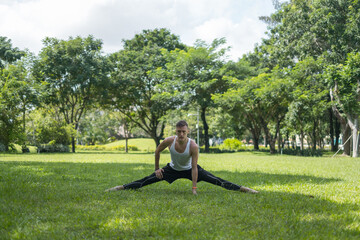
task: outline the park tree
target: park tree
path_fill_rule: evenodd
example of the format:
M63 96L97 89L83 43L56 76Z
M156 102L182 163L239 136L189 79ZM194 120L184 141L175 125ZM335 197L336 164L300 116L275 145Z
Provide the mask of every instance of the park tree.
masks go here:
M19 140L20 145L21 143L23 152L28 151L27 146L26 139L26 117L29 112L39 105L39 101L40 87L35 81L31 74L31 71L33 59L33 55L29 52L26 56L19 60L14 64L8 65L4 73L8 79L12 83L9 83L12 88L12 100L18 101L17 107L21 112L21 117L22 127L21 134L18 136Z
M25 53L17 48L18 47L13 48L12 45L11 40L6 37L0 36L0 69L3 69L6 65L7 64L12 63L19 59L23 56L25 55Z
M349 53L347 60L343 66L343 64L333 65L328 67L326 73L325 73L328 78L331 87L331 96L334 110L340 119L346 117L347 122L351 129L352 142L353 150L353 157L358 157L359 134L360 98L360 52Z
M180 50L178 49L167 54L168 59L170 59L165 69L163 69L168 77L168 82L167 86L170 86L174 95L181 96L184 105L188 107L199 107L201 120L203 125L205 146L205 152L209 152L209 125L206 117L208 109L215 107L215 103L212 99L212 95L225 92L228 87L228 82L223 78L225 73L225 59L228 48L220 48L226 43L225 39L216 39L210 44L208 44L203 41L199 40L195 43L194 47L190 47L185 50Z
M113 54L109 57L114 69L111 74L112 88L110 105L129 119L138 127L144 130L155 142L156 146L160 144L160 140L163 138L165 125L164 116L171 110L176 108L179 104L178 98L172 95L163 87L167 78L162 74L158 74L157 69L166 67L167 59L162 52L169 52L176 49L185 49L185 45L181 43L179 37L173 34L168 29L155 29L153 30L145 30L140 34L135 35L135 37L129 40L124 40L124 49Z
M293 129L300 137L301 149L304 150L304 138L306 134L311 141L313 150L316 150L317 143L320 141L323 124L322 125L323 116L327 114L329 106L328 100L329 92L324 86L322 73L322 68L323 64L321 58L316 61L313 57L309 57L297 63L294 68L291 69L288 74L288 81L291 82L292 88L290 95L291 102L287 116L288 127Z
M276 69L269 73L262 73L257 76L241 80L234 78L230 79L235 85L223 94L214 96L215 100L223 105L228 105L228 108L234 111L241 112L244 119L244 123L252 133L254 145L258 147L258 141L260 137L259 132L263 130L266 140L270 147L270 153L276 153L276 148L275 144L279 137L280 129L286 114L289 102L288 92L291 87L280 71Z
M91 36L84 38L79 37L73 38L71 37L67 40L61 40L54 38L45 38L44 45L34 66L34 74L39 81L43 84L45 92L43 98L44 104L50 104L55 107L57 107L63 116L66 123L71 125L76 132L80 119L87 110L94 108L101 98L106 98L108 89L108 81L109 65L106 57L103 56L101 51L102 45L102 41ZM72 152L75 152L75 136L72 136Z
M322 58L323 65L320 72L324 72L328 65L344 64L347 60L348 54L359 49L359 42L357 38L359 34L359 16L360 2L356 0L347 1L335 0L330 1L326 0L293 0L283 4L279 10L269 18L272 25L269 25L269 39L266 40L270 45L268 53L268 58L277 59L279 63L280 67L291 68L299 61L312 57L316 60ZM349 127L347 119L342 118L348 114L343 115L335 114L342 123L344 141L348 138L347 129ZM324 87L334 88L335 85L329 86L326 84L325 79L319 79ZM333 105L334 113L336 113L338 105ZM345 145L345 150L350 149ZM349 150L344 153L350 154ZM330 81L330 83L335 83L335 81Z
M4 149L2 150L8 151L10 144L18 142L19 138L21 135L21 116L20 97L16 92L19 87L19 83L16 79L11 76L11 69L2 69L0 76L0 127L1 131L0 136L0 143Z
M5 37L0 37L0 130L1 128L0 137L0 145L2 145L5 151L8 151L10 144L17 142L23 144L24 135L21 126L21 114L26 106L24 99L30 97L28 93L25 89L29 89L29 85L26 79L26 73L21 62L15 63L25 54L17 48L13 48L10 40Z
M252 110L256 107L256 103L251 101L253 100L245 95L239 96L236 90L243 86L243 81L250 78L257 76L258 72L255 67L250 64L246 57L244 57L236 62L229 61L226 65L226 76L223 78L228 81L229 85L229 90L223 94L219 94L213 95L213 100L221 107L223 111L230 115L231 123L235 128L234 129L238 134L241 128L243 133L244 129L246 129L251 133L254 146L254 150L259 150L259 142L261 135L261 128L260 121L257 114ZM254 108L253 108L246 104L244 104L245 101L251 104L254 104Z

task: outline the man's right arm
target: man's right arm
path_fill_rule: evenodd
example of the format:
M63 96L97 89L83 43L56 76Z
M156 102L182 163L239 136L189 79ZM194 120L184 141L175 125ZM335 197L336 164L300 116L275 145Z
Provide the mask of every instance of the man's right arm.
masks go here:
M173 139L173 137L169 137L167 138L159 144L155 151L155 171L159 169L160 155L161 152L168 147L172 143Z
M163 172L164 170L159 168L160 154L162 151L172 143L172 137L168 137L170 138L166 138L163 142L162 141L156 149L155 152L155 174L157 178L162 179L163 177Z

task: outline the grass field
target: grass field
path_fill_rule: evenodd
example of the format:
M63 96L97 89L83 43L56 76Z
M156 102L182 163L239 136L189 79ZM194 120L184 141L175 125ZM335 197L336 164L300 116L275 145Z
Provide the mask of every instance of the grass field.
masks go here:
M179 180L170 185L164 182L148 186L136 191L124 191L104 193L105 189L143 177L153 172L153 154L89 153L84 152L73 154L0 154L0 239L360 239L360 160L351 158L312 158L281 156L273 156L263 153L201 154L199 164L212 173L230 181L262 191L259 195L254 195L231 191L202 182L198 183L198 196L193 196L191 192L191 182L187 180ZM166 153L160 161L163 165L170 160Z
M154 152L156 147L155 142L153 139L147 138L132 138L128 140L128 145L132 145L138 147L139 150L145 152ZM115 147L120 145L125 146L125 140L120 140L110 143L106 144L107 147Z

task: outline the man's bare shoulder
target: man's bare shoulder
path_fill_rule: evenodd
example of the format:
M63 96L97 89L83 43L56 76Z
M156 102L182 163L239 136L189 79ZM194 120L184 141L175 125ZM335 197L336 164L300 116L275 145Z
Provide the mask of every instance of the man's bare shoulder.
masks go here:
M165 138L162 143L163 143L167 145L171 144L174 140L175 138L175 136L171 136L166 138Z
M198 150L198 146L194 140L192 139L191 138L190 146L190 150L195 150L193 151L197 150L196 151Z

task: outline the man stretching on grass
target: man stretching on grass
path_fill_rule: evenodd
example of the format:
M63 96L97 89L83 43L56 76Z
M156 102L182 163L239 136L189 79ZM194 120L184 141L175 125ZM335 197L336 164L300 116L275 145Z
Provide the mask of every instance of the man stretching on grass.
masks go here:
M199 153L197 144L186 136L189 132L188 124L184 121L179 121L176 125L176 136L167 137L163 142L160 143L155 152L155 172L152 174L144 178L127 184L114 187L106 190L107 191L111 191L133 189L137 189L153 183L165 180L169 183L171 183L180 178L185 178L192 181L192 190L193 194L197 194L196 190L197 188L197 182L203 181L220 186L229 190L233 190L250 193L258 193L258 191L229 182L213 175L202 168L197 164ZM171 155L171 162L162 168L159 169L160 153L168 147Z

